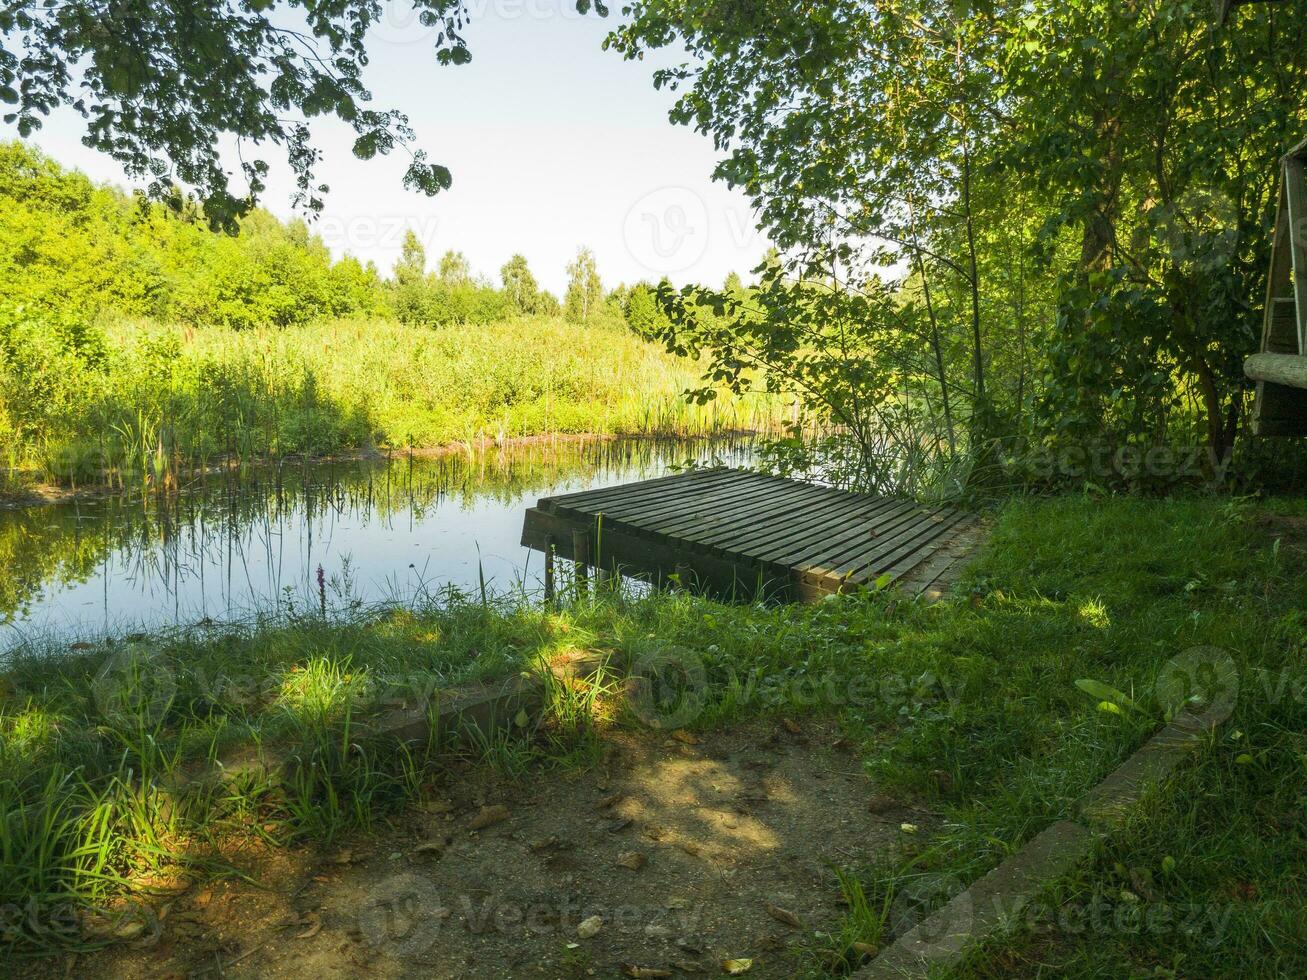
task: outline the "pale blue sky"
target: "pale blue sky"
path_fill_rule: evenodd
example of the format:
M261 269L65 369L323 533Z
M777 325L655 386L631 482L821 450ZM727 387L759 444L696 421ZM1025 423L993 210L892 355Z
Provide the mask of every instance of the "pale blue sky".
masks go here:
M666 121L673 95L653 90L651 62L626 62L600 45L616 17L578 16L572 0L472 0L467 38L474 57L470 65L442 68L436 64L429 35L403 3L393 4L373 40L368 80L379 106L404 110L431 159L451 167L454 187L432 199L402 190L405 154L360 163L351 156L348 127L322 122L314 131L327 156L318 174L332 189L317 230L336 252L348 251L389 271L407 227L425 241L431 261L448 247L464 251L477 271L498 281L498 267L514 252L524 253L541 284L558 292L565 281L564 267L582 243L594 249L605 285L668 276L675 282L719 283L732 269L746 275L769 245L755 227L746 198L708 179L717 158L709 139ZM82 120L62 112L32 139L44 151L98 179L127 184L114 162L81 146ZM276 172L263 201L274 213L289 215L289 181Z

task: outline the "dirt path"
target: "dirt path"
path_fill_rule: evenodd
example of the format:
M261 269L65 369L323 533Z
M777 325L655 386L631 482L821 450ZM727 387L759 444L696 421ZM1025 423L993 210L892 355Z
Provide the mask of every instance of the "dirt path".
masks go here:
M415 807L384 832L358 837L324 856L274 859L260 876L270 890L228 883L183 896L174 903L150 948L108 950L76 964L76 974L122 977L425 977L456 978L631 976L628 967L723 976L722 960L752 959L749 977L789 977L816 969L819 932L837 932L843 909L834 866L857 866L904 846L903 820L924 824L919 813L867 806L873 789L834 732L813 728L798 733L768 723L702 738L616 732L606 737L605 762L591 770L539 772L516 782L478 768L448 776L425 804Z

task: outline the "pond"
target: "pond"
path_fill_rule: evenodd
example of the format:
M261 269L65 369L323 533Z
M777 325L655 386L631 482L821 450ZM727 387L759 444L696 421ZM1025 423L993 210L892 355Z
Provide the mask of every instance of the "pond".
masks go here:
M543 558L519 545L524 510L542 496L650 478L692 463L747 464L752 456L751 441L563 440L559 439L426 458L406 455L360 460L292 464L205 476L175 495L108 495L0 513L0 652L30 639L75 641L138 630L245 619L254 614L283 612L321 603L400 601L455 588L478 596L483 582L488 592L540 592Z

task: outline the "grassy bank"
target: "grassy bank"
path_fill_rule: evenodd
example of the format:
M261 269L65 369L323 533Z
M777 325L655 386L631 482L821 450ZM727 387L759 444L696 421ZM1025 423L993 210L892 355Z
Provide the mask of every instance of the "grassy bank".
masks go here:
M731 607L680 594L576 602L555 615L513 603L490 607L455 599L427 609L181 635L77 652L28 651L3 672L0 905L35 900L42 909L93 904L163 878L231 875L232 841L328 840L421 794L439 760L433 750L401 753L368 734L381 691L503 673L578 647L689 663L694 681L683 700L654 706L664 720L704 729L755 717L834 716L858 746L874 787L932 811L942 831L924 838L908 863L881 867L840 858L854 903L843 937L845 958L813 965L814 975L856 966L855 942L884 943L903 902L947 893L937 883L969 883L1051 823L1161 725L1173 698L1157 684L1171 663L1189 664L1195 648L1219 647L1240 682L1233 714L1198 761L1056 897L1046 918L1030 922L967 967L966 975L1297 975L1307 970L1303 933L1307 700L1307 505L1204 500L1076 499L1010 503L958 599L927 607L884 594L840 598L810 607ZM176 771L251 739L289 745L302 764L289 792L253 785L218 795L175 793ZM585 766L592 732L545 721L512 758ZM59 936L20 929L8 939L14 949L54 945ZM1088 695L1076 682L1088 678L1128 696Z
M305 453L318 455L372 447L430 447L460 440L567 433L697 436L774 423L775 407L760 399L723 397L705 406L688 405L679 395L697 379L693 364L669 356L638 338L615 317L580 326L555 317L522 317L487 325L411 326L383 320L346 320L267 329L187 328L132 321L89 332L70 326L67 336L44 320L20 321L7 331L8 358L0 358L0 450L10 470L26 470L53 483L85 483L103 476L110 481L140 482L226 455L244 459Z

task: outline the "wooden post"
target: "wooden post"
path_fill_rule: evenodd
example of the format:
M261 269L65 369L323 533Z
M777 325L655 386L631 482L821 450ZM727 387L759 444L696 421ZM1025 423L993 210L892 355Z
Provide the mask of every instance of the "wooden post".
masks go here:
M588 567L591 561L591 536L589 530L573 530L572 542L573 546L573 556L576 572L576 582L578 597L582 596L588 591Z
M545 573L544 586L546 603L551 609L554 605L556 596L555 571L555 540L553 535L547 535L545 541Z
M1284 162L1284 184L1288 221L1288 246L1290 250L1293 273L1293 284L1297 310L1297 322L1298 354L1307 356L1307 164L1292 153Z

